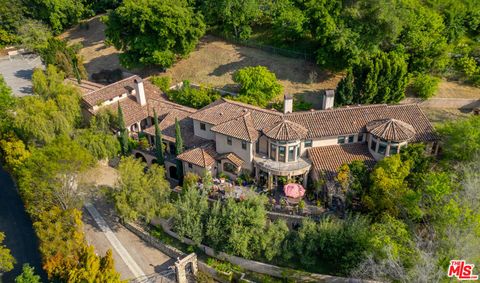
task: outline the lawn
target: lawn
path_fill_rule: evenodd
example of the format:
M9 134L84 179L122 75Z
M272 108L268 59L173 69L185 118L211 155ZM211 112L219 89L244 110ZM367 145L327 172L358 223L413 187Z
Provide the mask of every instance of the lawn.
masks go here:
M423 107L422 109L434 126L436 126L445 122L465 118L469 116L473 112L465 112L461 110L454 108L427 108Z

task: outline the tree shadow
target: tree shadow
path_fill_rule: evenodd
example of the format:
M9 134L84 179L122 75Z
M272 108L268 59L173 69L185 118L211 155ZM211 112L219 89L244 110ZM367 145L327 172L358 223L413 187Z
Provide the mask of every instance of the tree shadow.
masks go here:
M23 70L19 70L14 73L14 76L18 78L29 80L33 79L32 78L33 73L33 69L21 69Z
M64 37L66 40L81 43L83 47L87 47L95 45L101 43L105 40L105 33L104 33L106 26L100 20L101 16L97 16L84 22L78 25L67 32L67 36Z
M176 261L177 260L172 258L160 265L158 265L154 266L154 270L156 273L160 273L165 271L167 270L171 270L170 266L171 267L174 266L174 265Z

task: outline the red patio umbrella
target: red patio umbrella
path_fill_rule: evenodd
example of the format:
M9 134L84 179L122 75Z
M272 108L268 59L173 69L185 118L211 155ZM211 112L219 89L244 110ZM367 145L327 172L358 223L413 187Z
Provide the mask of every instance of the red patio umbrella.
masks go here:
M287 197L294 198L299 198L304 196L305 192L305 190L302 185L293 183L288 184L284 185L284 192Z

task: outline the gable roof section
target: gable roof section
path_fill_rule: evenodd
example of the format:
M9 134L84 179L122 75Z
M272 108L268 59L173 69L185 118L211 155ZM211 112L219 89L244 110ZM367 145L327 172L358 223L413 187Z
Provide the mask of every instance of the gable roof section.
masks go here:
M247 112L243 115L233 119L217 125L212 127L211 131L223 134L237 138L243 140L250 142L254 142L258 139L259 135L258 131L255 129L253 121L251 116L251 112Z
M203 168L209 167L215 163L215 157L217 154L212 143L207 143L209 144L195 148L186 151L178 155L177 159L190 163Z
M308 158L312 161L313 169L319 177L323 171L327 179L332 180L337 174L338 168L345 163L350 163L355 160L365 161L365 163L369 168L373 168L375 161L368 149L368 145L365 143L357 143L353 144L349 144L326 146L312 148L308 150Z
M98 89L84 95L83 98L84 102L91 107L104 102L108 100L124 94L125 93L129 93L129 89L132 89L134 86L134 80L136 79L141 80L140 76L134 75L129 77Z

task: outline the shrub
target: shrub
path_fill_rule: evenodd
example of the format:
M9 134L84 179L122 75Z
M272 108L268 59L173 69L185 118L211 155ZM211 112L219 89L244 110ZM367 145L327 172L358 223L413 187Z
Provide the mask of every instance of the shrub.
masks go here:
M171 82L171 78L167 76L152 76L150 79L151 83L160 88L165 93L169 91L170 86Z
M436 77L426 74L418 74L415 78L411 86L414 92L417 96L422 98L423 99L427 99L433 96L437 90L440 79Z
M221 97L219 93L215 90L204 87L196 88L191 87L189 81L184 81L182 89L168 91L167 94L168 98L173 101L182 105L199 109L213 102Z

